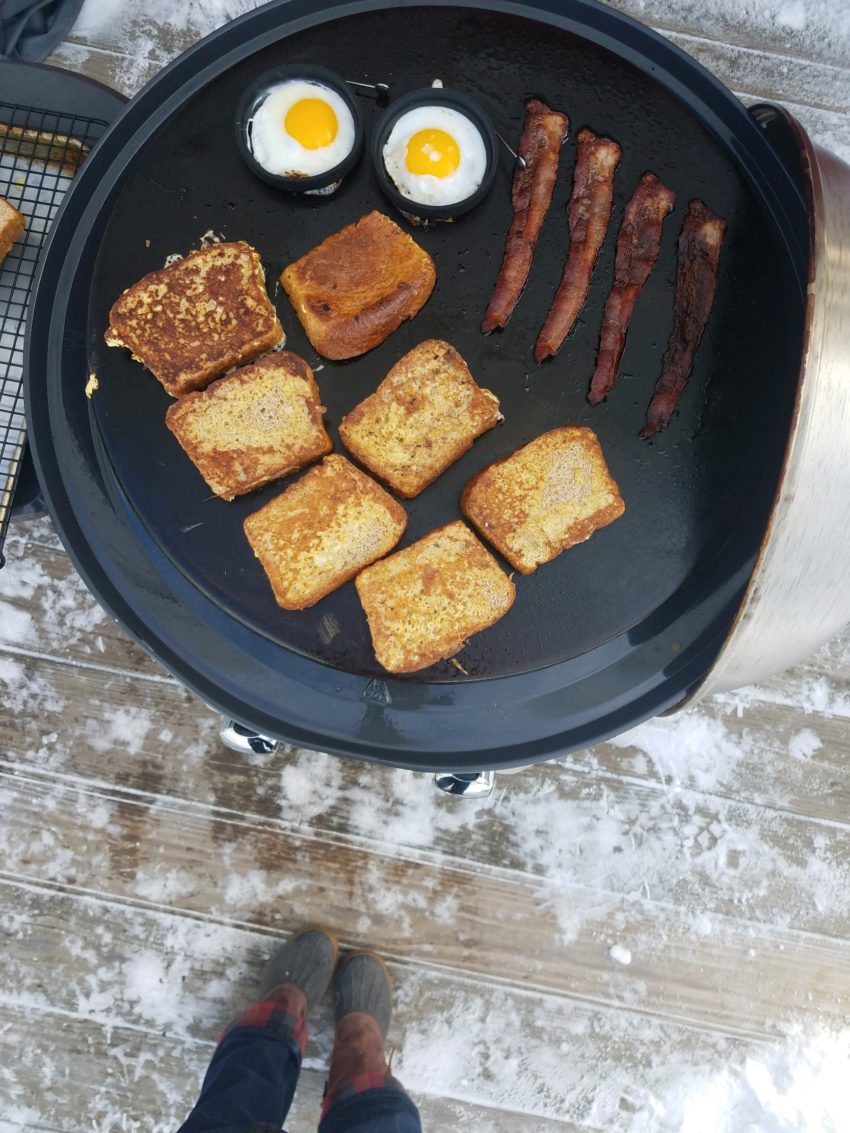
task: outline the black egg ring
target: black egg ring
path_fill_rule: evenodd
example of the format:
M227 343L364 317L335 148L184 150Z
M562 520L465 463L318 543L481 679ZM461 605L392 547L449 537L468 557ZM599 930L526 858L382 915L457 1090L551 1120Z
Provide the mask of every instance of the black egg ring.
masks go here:
M328 69L308 64L292 64L279 66L263 73L245 90L237 109L235 124L237 147L245 163L258 178L275 187L301 193L323 189L340 181L357 164L363 150L365 133L361 108L356 97L342 78ZM354 122L354 141L351 149L341 162L324 172L312 176L290 177L272 173L259 163L251 147L251 126L254 115L272 88L285 82L299 79L318 83L332 90L341 97L350 111Z
M376 177L384 194L401 213L425 220L451 220L474 208L487 194L492 186L498 163L498 148L493 124L488 114L473 101L457 91L434 87L413 90L395 100L382 115L373 131L370 142L371 159ZM430 205L413 200L400 193L386 170L383 157L384 146L396 122L410 110L423 105L444 106L457 111L469 119L479 131L485 146L486 156L485 172L479 187L468 197L455 203L443 205Z

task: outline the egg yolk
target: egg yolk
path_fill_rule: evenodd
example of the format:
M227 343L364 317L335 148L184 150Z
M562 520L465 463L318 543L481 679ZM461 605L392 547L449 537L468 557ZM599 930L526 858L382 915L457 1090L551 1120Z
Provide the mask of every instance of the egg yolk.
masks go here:
M306 149L315 150L331 144L337 136L338 128L338 120L333 108L326 102L318 98L305 98L294 103L287 112L284 121L284 127L287 133Z
M408 143L405 160L408 171L416 175L429 174L438 178L445 178L456 170L460 162L460 149L454 138L443 130L431 128L419 131L411 137Z

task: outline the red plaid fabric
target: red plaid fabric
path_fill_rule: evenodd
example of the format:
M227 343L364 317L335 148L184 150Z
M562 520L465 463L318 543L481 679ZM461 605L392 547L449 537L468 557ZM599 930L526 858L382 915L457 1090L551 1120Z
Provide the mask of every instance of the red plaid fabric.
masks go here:
M252 1005L231 1022L219 1038L219 1043L237 1028L264 1030L272 1037L279 1040L291 1040L298 1044L300 1053L303 1058L308 1036L306 1021L304 1017L289 1010L285 1000L277 999L270 999Z

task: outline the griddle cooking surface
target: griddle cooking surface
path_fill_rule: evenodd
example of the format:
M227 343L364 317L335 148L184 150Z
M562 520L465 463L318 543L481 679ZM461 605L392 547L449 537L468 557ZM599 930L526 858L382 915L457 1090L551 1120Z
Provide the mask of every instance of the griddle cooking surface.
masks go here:
M446 338L461 352L478 382L497 393L506 419L417 499L405 502L410 522L402 547L459 515L458 498L470 476L547 429L572 422L594 428L626 504L624 517L529 577L517 578L517 603L498 625L473 638L459 656L471 679L508 676L571 659L623 633L634 644L701 599L711 581L712 562L731 541L740 543L740 563L755 553L761 534L751 517L765 510L785 437L798 357L799 299L771 230L728 154L681 102L620 58L584 40L527 19L447 8L362 13L295 34L232 68L189 102L139 155L118 196L101 248L90 299L89 355L101 385L90 405L110 474L166 555L225 612L290 650L352 672L381 675L352 582L305 612L281 611L242 531L242 521L291 481L279 482L230 504L215 498L163 423L171 399L127 351L104 347L108 309L120 292L175 253L190 252L208 229L259 249L290 348L315 368L336 450L344 452L336 430L341 417L375 388L397 358L426 337ZM526 97L534 93L570 115L570 136L526 291L505 331L486 338L477 330L499 268L510 217L511 159L506 155L487 201L454 224L412 233L437 262L437 286L422 312L371 353L343 365L318 358L276 282L282 268L331 233L376 207L408 227L382 198L365 157L334 197L314 200L281 193L254 178L237 155L232 123L240 95L260 70L294 61L321 63L349 79L389 82L395 95L437 79L479 100L513 145L520 134ZM728 221L717 298L691 380L669 429L650 443L638 438L672 322L676 239L689 200L697 195ZM530 353L561 275L568 240L566 218L578 130L585 124L618 140L624 152L615 180L614 213L579 324L556 359L536 367ZM614 245L624 204L646 169L677 191L676 208L665 223L661 255L637 304L615 391L606 405L593 409L584 400L596 353L602 308L612 280ZM467 678L445 661L415 679L456 682ZM367 132L381 113L375 102L363 100Z

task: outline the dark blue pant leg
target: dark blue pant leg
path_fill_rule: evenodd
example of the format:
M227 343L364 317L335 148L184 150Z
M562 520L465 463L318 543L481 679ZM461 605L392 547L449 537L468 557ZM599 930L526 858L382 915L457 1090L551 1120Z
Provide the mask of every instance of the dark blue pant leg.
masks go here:
M293 1099L306 1038L304 1022L280 1010L273 1004L258 1004L234 1022L225 1034L215 1052L205 1077L198 1102L177 1133L257 1133L280 1130Z
M319 1128L319 1133L422 1133L418 1110L401 1085L390 1074L384 1075L364 1075L362 1080L357 1079L326 1105ZM378 1077L383 1078L381 1082L375 1081Z

